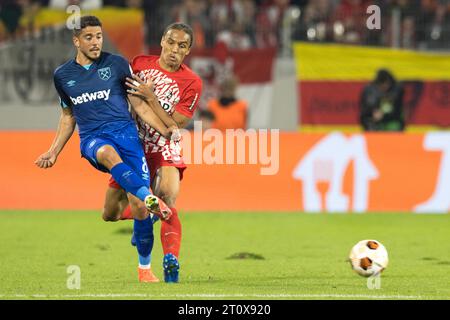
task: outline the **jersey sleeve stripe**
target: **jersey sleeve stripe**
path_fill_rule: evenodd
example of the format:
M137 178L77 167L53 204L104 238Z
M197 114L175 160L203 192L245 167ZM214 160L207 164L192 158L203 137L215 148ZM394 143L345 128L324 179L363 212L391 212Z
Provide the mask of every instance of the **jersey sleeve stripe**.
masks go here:
M193 101L188 109L192 111L194 107L196 104L196 102L198 98L198 93L196 93L194 98Z

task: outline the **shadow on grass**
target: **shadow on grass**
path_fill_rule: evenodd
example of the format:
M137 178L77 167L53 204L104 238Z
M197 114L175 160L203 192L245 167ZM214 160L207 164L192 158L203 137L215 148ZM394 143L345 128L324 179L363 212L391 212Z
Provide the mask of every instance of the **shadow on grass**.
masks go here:
M240 253L236 253L226 258L228 260L243 260L247 259L252 260L265 260L265 258L261 255L253 253L245 252L238 252Z

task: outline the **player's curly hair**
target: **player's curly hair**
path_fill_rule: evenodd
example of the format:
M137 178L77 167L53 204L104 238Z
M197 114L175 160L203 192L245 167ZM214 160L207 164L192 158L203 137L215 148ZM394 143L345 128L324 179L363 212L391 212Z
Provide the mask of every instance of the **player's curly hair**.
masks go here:
M163 33L163 38L169 30L179 30L183 31L189 35L190 39L189 49L190 48L191 48L193 44L194 40L194 36L193 29L188 25L184 23L178 22L176 22L171 24L166 27Z
M82 16L80 19L80 28L74 28L73 31L73 35L75 36L79 36L84 28L91 26L97 26L102 27L102 24L100 20L95 16L89 15L91 16Z

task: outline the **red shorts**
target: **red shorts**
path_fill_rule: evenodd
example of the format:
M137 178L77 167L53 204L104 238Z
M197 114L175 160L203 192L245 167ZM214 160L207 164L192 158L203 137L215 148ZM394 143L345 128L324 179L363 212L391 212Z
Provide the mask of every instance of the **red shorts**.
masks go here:
M158 151L152 152L152 148L145 148L146 153L145 154L148 166L149 166L150 174L151 181L153 181L159 168L166 166L170 166L178 168L180 175L180 180L182 180L184 171L187 167L182 158L177 151L169 150L169 146L162 147L158 147ZM121 189L120 185L116 182L112 176L111 176L109 180L109 187L117 189Z

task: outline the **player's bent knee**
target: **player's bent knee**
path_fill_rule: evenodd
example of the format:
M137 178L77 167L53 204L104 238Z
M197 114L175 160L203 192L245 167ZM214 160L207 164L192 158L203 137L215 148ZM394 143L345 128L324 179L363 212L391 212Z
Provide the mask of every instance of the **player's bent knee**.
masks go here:
M122 161L120 157L112 146L108 145L107 145L100 147L96 153L97 161L108 168L110 168Z
M98 149L96 155L98 160L107 160L113 157L114 153L116 153L115 149L112 147L108 145L104 145Z
M120 213L115 210L104 208L102 213L102 217L105 222L114 222L120 220Z
M118 215L112 215L105 212L104 212L102 216L103 220L106 222L115 222L121 219L119 217Z

